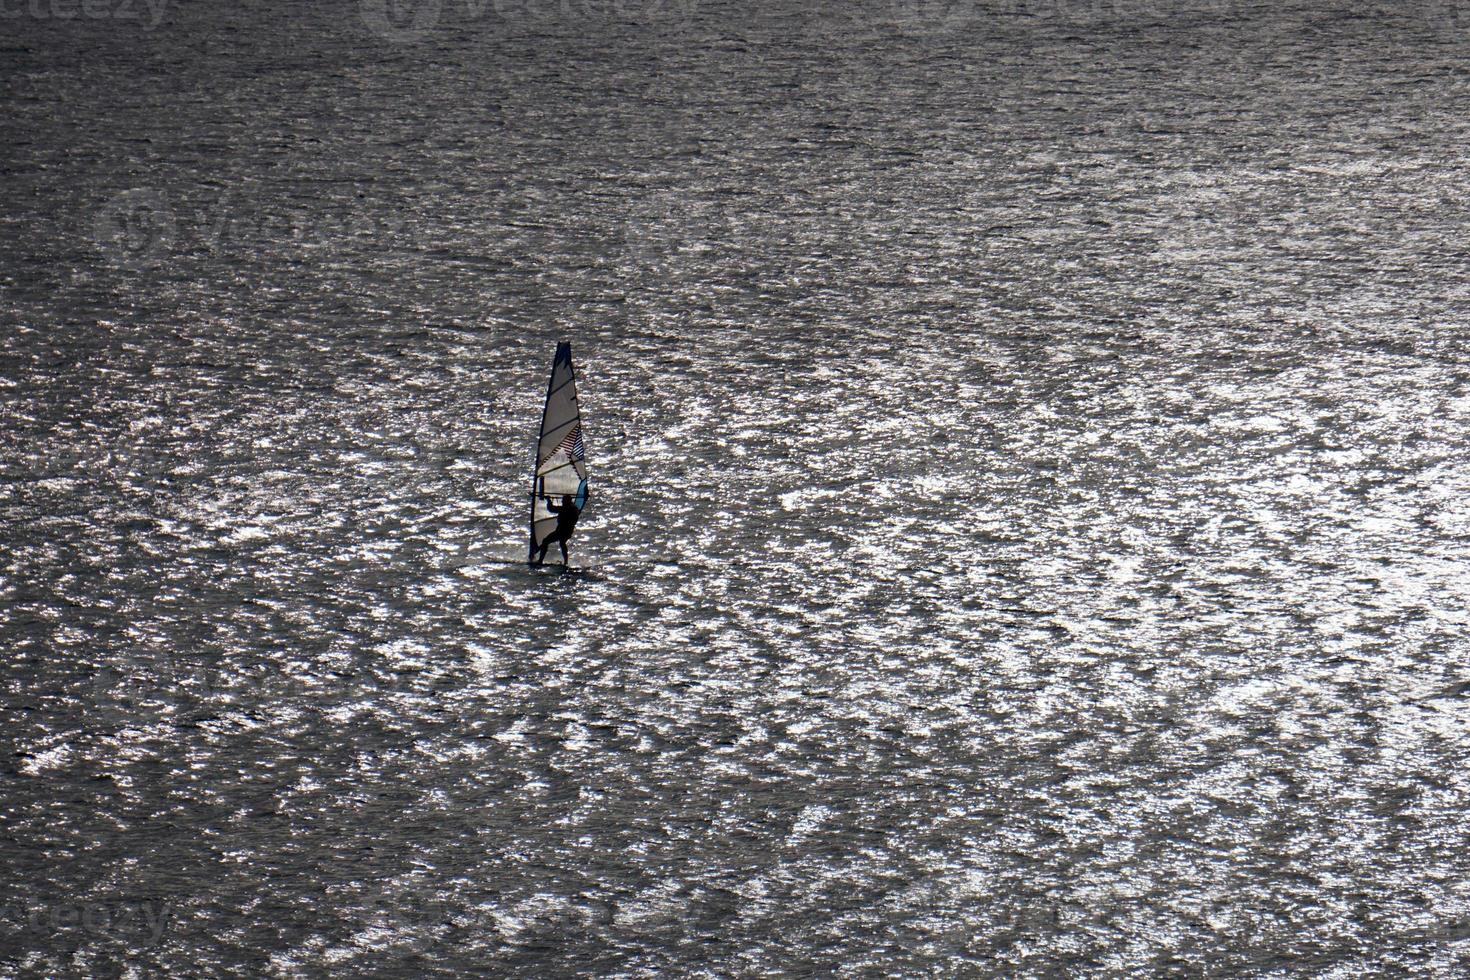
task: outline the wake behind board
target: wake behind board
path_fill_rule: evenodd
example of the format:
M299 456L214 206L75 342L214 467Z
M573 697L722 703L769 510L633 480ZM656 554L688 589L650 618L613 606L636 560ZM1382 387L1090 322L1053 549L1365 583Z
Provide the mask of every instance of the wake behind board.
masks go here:
M579 509L585 504L587 492L587 465L570 343L563 341L558 344L549 381L537 446L531 493L530 542L528 561L535 563L542 547L558 528L558 517L548 502L548 498L560 508L575 506ZM545 552L549 556L558 550L554 545Z

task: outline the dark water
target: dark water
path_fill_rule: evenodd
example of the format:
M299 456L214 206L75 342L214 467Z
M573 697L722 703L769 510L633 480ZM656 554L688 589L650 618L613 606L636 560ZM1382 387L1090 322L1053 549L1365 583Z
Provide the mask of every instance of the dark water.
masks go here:
M0 254L0 580L5 744L0 759L0 973L9 976L621 975L1460 975L1470 957L1469 740L1470 438L1466 201L1470 11L1455 5L1197 2L869 3L832 10L708 3L179 4L23 5L5 7ZM569 574L520 568L530 446L554 339L575 340L594 487Z

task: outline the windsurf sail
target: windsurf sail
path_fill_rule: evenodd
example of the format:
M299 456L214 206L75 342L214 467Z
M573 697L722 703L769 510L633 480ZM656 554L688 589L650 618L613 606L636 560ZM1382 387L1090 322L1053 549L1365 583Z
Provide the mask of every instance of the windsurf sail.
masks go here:
M585 503L587 491L587 465L570 342L560 342L557 347L550 378L537 447L531 503L530 559L534 561L542 544L557 526L557 517L548 507L546 498L550 497L558 507L572 505L579 507Z

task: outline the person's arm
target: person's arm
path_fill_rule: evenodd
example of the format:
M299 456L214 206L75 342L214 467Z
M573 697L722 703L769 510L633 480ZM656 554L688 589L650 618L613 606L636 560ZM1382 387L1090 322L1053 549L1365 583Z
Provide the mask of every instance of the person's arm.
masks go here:
M559 514L563 508L553 503L551 498L548 496L542 496L550 513L555 514Z

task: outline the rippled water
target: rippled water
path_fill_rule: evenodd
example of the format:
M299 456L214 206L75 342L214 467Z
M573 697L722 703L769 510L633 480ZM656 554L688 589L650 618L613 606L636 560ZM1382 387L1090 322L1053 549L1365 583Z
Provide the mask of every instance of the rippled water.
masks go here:
M1470 955L1467 608L1470 487L1465 210L1469 17L1453 4L891 3L820 13L796 5L375 5L353 3L137 6L138 19L6 14L0 456L5 752L0 762L0 972L13 975L774 975L1459 974ZM595 486L568 573L521 567L529 457L554 340L574 340Z

